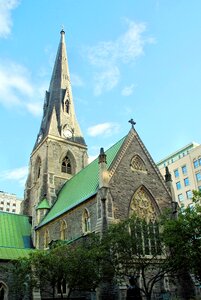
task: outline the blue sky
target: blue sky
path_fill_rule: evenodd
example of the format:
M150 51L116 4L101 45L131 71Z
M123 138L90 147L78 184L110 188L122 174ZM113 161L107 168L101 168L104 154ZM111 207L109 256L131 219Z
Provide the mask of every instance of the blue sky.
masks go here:
M60 37L60 31L63 25L65 31L68 56L76 113L89 150L90 159L97 155L100 147L107 148L126 134L130 128L128 121L132 116L136 122L136 128L147 148L155 161L193 141L201 142L201 124L200 120L201 100L201 1L175 0L55 0L0 0L0 128L1 132L0 145L0 190L23 196L24 185L27 174L29 159L39 129L45 92L49 86L49 82Z

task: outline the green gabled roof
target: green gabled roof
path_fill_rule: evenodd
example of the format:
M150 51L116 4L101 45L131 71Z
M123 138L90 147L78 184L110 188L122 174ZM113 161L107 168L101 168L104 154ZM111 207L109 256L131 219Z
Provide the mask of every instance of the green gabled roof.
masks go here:
M50 206L46 198L42 199L44 200L41 200L36 209L50 209Z
M29 221L29 217L27 216L15 214L8 213L4 212L0 212L0 259L9 259L7 258L10 254L10 256L15 255L11 258L16 258L17 255L22 256L22 254L27 252L25 251L32 248L31 235L31 225ZM8 251L8 255L4 254Z
M68 181L64 185L59 194L57 200L49 212L42 221L39 226L40 227L45 224L49 222L82 202L95 194L96 194L98 188L99 172L98 162L98 158L97 158ZM106 151L107 159L107 167L110 167L115 157L122 145L126 137L124 137L110 148Z

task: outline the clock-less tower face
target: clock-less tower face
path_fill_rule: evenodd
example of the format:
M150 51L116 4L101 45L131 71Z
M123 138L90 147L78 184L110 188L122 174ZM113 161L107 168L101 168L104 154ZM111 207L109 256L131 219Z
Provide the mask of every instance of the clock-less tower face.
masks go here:
M63 136L67 138L72 138L72 131L66 124L63 129Z

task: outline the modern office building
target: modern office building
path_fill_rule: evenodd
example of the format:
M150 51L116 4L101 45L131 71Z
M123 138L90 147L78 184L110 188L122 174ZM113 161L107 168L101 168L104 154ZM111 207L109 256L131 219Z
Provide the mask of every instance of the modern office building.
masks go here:
M22 204L22 199L16 198L18 197L14 194L10 194L2 191L0 191L0 211L9 212L19 214L20 212L21 202Z
M201 145L197 143L193 142L166 157L158 162L157 165L160 171L163 176L165 175L165 167L167 166L172 176L173 186L175 194L175 199L181 207L186 207L192 204L192 190L201 190Z

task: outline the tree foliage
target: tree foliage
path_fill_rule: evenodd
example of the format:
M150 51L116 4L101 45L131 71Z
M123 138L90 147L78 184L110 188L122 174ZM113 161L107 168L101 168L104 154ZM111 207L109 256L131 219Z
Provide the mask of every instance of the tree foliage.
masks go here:
M164 223L163 238L164 243L169 249L171 256L171 261L172 265L180 271L184 269L192 273L201 281L201 191L193 191L193 205L186 208L179 212L178 217L173 219L166 219Z
M159 228L159 224L156 222L151 222L147 223L145 220L141 220L135 217L133 217L114 225L111 225L108 230L104 235L102 239L102 246L103 248L107 247L110 251L110 255L108 255L108 260L112 266L116 279L125 283L125 279L132 275L136 278L141 277L141 285L135 281L142 293L147 299L151 299L153 289L156 283L164 278L164 276L170 272L170 268L167 259L167 254L165 253L160 241Z
M49 291L54 300L58 287L62 299L65 290L64 286L68 285L68 297L70 297L71 292L74 290L79 290L86 291L95 290L100 281L100 258L98 243L98 239L93 236L88 237L88 238L72 244L56 244L48 250L39 250L32 252L28 260L31 267L30 275L33 280L33 286L39 286L41 291L47 293L49 286Z

